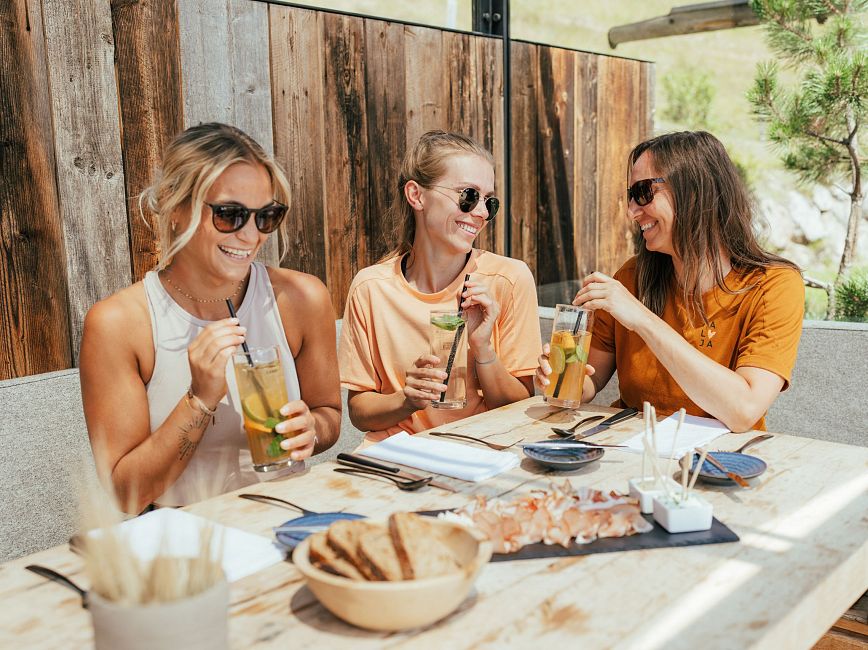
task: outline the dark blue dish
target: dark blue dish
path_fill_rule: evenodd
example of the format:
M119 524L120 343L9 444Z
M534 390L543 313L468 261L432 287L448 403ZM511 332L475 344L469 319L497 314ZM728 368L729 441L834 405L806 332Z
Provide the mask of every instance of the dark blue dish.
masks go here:
M738 474L745 479L755 478L763 473L767 468L766 462L755 456L736 452L714 451L713 455L727 470ZM699 479L711 484L728 485L736 484L723 472L712 465L709 461L705 460L699 474ZM694 454L692 461L691 470L695 469L699 454Z
M354 520L366 518L361 515L343 512L331 512L302 516L288 521L274 529L277 540L283 546L291 550L308 536L321 530L325 530L332 523L339 520ZM292 530L281 530L287 528L292 528Z
M578 469L587 464L598 460L604 456L605 450L598 447L589 447L585 449L541 451L535 448L524 448L523 452L527 457L544 466L554 470L565 471Z

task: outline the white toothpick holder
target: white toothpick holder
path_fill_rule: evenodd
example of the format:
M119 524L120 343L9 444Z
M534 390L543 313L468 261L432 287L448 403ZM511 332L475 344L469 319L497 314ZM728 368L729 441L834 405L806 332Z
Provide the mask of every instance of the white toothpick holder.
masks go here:
M653 498L653 517L660 525L670 533L677 533L707 530L711 528L713 511L711 503L691 493L684 501L678 501L679 493L674 493L674 498L661 494Z
M655 481L654 476L648 476L644 478L635 478L629 479L628 484L629 496L639 501L640 509L643 514L649 514L653 512L653 497L665 495L665 491L661 485ZM673 479L666 478L667 484L671 492L681 488Z

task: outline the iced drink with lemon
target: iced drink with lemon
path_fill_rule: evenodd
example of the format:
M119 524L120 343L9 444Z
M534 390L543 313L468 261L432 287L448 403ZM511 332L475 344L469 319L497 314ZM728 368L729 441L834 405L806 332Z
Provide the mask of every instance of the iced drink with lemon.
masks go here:
M467 349L467 338L465 328L465 319L460 311L452 310L436 310L430 312L431 353L439 358L440 363L437 367L447 373L448 377L446 381L447 390L440 394L438 399L432 402L432 407L440 409L460 409L466 407Z
M244 429L246 433L254 469L260 472L266 472L281 468L290 463L290 451L282 450L280 443L286 436L275 431L275 426L284 419L278 410L288 401L287 390L282 370L278 348L274 346L266 348L250 348L249 353L239 351L233 357L233 361L239 396L241 403Z
M576 408L580 406L585 374L585 368L589 352L593 319L593 311L579 307L557 304L550 345L549 363L553 372L548 378L550 382L545 391L546 401L552 405L568 408Z

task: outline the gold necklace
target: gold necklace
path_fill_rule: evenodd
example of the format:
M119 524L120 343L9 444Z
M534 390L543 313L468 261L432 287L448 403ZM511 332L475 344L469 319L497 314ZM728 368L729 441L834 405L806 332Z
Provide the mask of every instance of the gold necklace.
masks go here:
M239 293L243 284L244 280L241 280L233 294L224 298L204 299L198 298L187 293L173 282L170 277L169 268L165 268L165 279L175 290L185 297L197 303L213 303L224 302L237 296Z

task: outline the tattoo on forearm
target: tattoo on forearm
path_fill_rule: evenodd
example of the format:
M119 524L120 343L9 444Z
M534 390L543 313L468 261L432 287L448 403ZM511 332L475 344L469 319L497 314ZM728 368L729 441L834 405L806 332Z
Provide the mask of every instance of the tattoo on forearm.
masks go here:
M179 460L184 460L194 452L198 446L198 442L193 442L189 437L190 432L201 429L206 423L208 419L207 415L203 414L200 416L196 417L190 422L185 424L180 427L179 442Z

